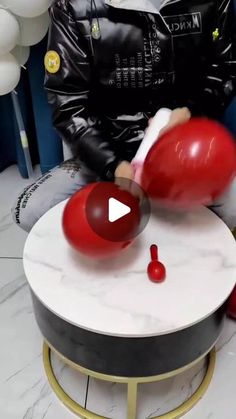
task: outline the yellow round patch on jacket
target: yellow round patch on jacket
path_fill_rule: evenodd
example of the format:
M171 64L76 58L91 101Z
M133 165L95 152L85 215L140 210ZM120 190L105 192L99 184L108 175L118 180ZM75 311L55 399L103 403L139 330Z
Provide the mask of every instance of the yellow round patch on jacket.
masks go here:
M56 51L52 51L52 50L46 53L44 60L44 64L47 71L48 72L52 74L56 73L59 71L61 64L61 60L59 55Z

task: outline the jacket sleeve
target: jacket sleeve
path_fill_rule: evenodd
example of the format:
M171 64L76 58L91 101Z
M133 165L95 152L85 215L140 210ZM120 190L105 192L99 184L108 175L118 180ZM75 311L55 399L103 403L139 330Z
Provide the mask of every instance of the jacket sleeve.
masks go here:
M196 101L190 101L189 106L193 113L206 115L206 116L218 118L221 117L224 111L232 100L236 93L236 20L233 0L219 0L216 21L217 23L215 29L212 34L213 41L212 46L213 46L212 51L209 51L209 62L203 82L202 89Z
M114 172L118 162L106 133L102 130L100 121L96 116L90 114L89 107L89 101L91 81L91 67L88 47L85 40L80 34L76 23L67 5L69 3L58 1L50 8L51 23L49 31L48 51L56 51L60 57L60 68L55 74L46 71L45 82L45 87L48 92L49 103L52 105L53 113L53 122L55 127L64 141L70 146L74 157L91 169L103 179L113 179Z

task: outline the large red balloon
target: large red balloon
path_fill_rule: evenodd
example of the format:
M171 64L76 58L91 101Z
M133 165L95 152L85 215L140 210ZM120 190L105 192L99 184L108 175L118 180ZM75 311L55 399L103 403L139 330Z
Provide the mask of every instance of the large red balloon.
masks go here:
M141 183L144 189L150 197L156 200L162 205L169 207L187 208L202 205L209 205L228 188L236 174L236 153L234 139L227 129L217 122L203 118L193 118L188 122L178 126L165 133L152 147L147 156L144 164Z
M135 236L138 232L140 220L139 205L139 201L127 191L121 190L115 183L102 182L90 184L77 192L72 196L66 205L63 215L62 224L64 234L71 246L81 253L93 258L105 258L119 253L124 249L131 245ZM127 216L123 217L112 223L108 220L108 200L110 196L129 206L132 210Z

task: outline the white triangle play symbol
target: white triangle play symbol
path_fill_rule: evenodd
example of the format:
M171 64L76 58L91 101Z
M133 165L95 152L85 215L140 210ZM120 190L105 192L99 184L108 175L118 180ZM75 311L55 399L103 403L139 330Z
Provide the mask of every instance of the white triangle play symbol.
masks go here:
M110 198L109 201L108 214L109 222L114 222L123 217L131 212L131 208L128 206L117 200L113 198Z

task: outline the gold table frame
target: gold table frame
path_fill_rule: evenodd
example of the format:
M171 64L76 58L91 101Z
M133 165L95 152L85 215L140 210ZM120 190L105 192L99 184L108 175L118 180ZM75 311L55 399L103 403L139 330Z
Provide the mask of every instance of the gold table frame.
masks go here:
M207 370L202 382L194 394L177 408L165 414L151 418L152 419L176 419L180 418L184 415L202 398L210 383L214 372L216 355L215 346L205 354L193 362L182 368L168 373L155 376L135 378L111 376L103 374L87 369L76 364L66 358L61 354L47 342L45 340L43 348L43 361L46 374L49 382L53 390L57 396L66 407L81 418L88 419L110 419L99 415L86 409L70 398L70 397L62 388L54 374L51 362L51 352L55 353L64 363L88 377L92 377L99 380L123 384L127 384L127 419L136 419L137 407L137 401L138 385L144 383L158 382L177 375L192 367L205 357L207 356L208 361Z

